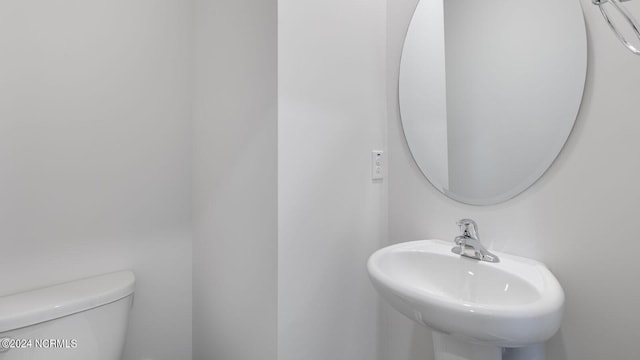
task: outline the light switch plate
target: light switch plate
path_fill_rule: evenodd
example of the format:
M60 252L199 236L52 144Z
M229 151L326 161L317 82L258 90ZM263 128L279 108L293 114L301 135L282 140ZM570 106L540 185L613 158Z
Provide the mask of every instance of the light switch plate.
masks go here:
M382 180L384 176L384 168L385 164L384 159L384 151L373 150L371 154L371 164L372 180Z

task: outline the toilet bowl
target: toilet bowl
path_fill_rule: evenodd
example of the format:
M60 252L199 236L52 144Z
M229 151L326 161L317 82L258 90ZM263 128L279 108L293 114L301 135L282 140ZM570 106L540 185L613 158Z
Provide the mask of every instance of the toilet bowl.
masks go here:
M0 298L0 360L119 360L123 350L129 311L133 303L135 277L131 271L121 271L6 296Z

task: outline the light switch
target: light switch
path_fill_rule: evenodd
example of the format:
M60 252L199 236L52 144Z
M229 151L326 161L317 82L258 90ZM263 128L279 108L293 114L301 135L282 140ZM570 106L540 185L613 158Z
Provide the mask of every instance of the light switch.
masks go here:
M384 162L384 152L382 151L373 150L371 156L371 162L372 180L383 180L384 167L385 163Z

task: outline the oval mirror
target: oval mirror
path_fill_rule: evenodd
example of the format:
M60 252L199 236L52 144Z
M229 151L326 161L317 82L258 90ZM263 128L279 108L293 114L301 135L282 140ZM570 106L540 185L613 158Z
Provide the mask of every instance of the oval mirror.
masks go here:
M560 152L571 131L580 106L585 82L587 59L585 23L578 0L498 0L488 3L475 0L422 0L418 4L407 33L402 55L399 80L399 96L402 125L412 155L422 172L437 189L451 198L467 204L486 205L498 203L516 196L534 183L548 168Z

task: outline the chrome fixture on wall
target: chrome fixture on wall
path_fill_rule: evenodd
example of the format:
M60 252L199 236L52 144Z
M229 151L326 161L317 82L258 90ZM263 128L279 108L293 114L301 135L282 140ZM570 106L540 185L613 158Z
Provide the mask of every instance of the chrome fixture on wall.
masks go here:
M626 48L636 55L640 55L640 49L630 43L616 24L612 19L606 4L610 4L610 7L618 11L630 25L635 36L640 40L640 26L631 14L620 2L631 1L629 0L592 0L593 4L598 6L603 16L611 29Z

